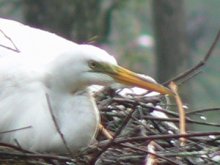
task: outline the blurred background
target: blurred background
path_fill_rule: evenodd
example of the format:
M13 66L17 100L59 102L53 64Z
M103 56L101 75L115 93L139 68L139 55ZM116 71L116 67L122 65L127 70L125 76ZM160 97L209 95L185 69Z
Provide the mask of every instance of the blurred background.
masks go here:
M16 20L29 25L55 33L75 42L80 43L89 43L100 46L115 56L118 60L120 64L137 72L149 75L153 77L159 82L164 82L183 72L187 69L195 65L204 57L211 45L217 33L220 29L219 12L220 0L177 0L128 0L124 1L120 0L56 0L52 1L46 0L0 0L0 17ZM190 108L186 111L220 107L220 55L220 43L218 43L211 57L201 73L180 85L181 93L184 103ZM219 111L204 114L209 122L220 122L219 117ZM207 129L207 127L195 126L194 129L201 130ZM200 116L194 116L198 120L202 120Z

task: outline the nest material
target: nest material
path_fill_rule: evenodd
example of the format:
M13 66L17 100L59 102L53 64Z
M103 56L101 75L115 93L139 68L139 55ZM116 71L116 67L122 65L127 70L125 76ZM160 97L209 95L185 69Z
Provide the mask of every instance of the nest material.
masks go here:
M25 151L18 147L13 147L6 144L1 144L0 157L1 164L44 164L42 165L55 164L61 165L78 164L82 165L86 164L107 165L113 164L124 165L140 165L144 164L149 165L173 165L192 165L203 164L210 165L219 163L217 159L220 145L217 137L214 138L210 136L202 137L192 137L189 135L186 139L185 145L181 145L180 141L177 135L179 131L175 124L178 124L178 114L169 110L169 106L163 96L135 96L123 97L113 90L108 88L96 95L97 103L100 110L102 122L103 125L114 138L110 140L100 131L97 137L97 142L84 151L75 156L62 156L56 155L38 154ZM163 118L156 116L154 112L160 112L171 117ZM191 119L187 118L189 122Z

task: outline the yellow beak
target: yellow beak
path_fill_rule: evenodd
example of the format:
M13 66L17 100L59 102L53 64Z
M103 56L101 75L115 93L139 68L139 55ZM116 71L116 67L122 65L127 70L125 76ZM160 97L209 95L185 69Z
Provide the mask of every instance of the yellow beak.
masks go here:
M110 66L111 70L110 74L114 79L120 83L132 86L135 86L152 91L155 91L161 94L175 95L174 94L170 89L169 89L147 78L141 76L136 73L133 72L129 70L119 66Z

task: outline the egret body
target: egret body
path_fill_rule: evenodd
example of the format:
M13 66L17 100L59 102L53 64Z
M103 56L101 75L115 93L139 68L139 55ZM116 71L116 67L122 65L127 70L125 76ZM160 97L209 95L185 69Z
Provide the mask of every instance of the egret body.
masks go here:
M162 94L173 94L170 90L150 80L119 66L113 56L109 55L106 51L91 45L80 45L73 43L53 34L29 27L13 21L7 24L8 20L0 19L0 28L4 33L10 37L19 49L19 53L14 52L5 48L1 47L0 52L0 90L0 132L27 127L29 128L8 133L0 134L0 141L16 145L18 143L22 148L39 152L50 152L65 153L67 152L62 139L56 128L52 115L54 115L60 130L63 135L66 142L71 151L75 152L89 145L94 139L100 122L99 113L93 97L89 92L88 87L93 84L106 86L115 82L138 87L150 90L156 91ZM24 34L20 36L16 34L16 26ZM51 45L50 42L56 42L57 39L57 45L59 50ZM52 112L51 114L46 95L47 94L49 98ZM36 47L30 44L33 40ZM41 41L42 37L44 40L42 45ZM6 44L4 40L0 40ZM5 28L6 24L9 27ZM40 39L38 44L37 39Z

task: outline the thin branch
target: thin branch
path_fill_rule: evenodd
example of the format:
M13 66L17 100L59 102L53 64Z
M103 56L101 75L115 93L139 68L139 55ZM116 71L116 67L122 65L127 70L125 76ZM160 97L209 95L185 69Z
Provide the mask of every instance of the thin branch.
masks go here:
M220 111L220 108L207 108L208 109L193 110L195 111L186 112L187 115L192 115L198 113L205 112L216 111Z
M5 143L0 143L1 148L2 147L5 147L13 149L24 153L34 153L30 151L29 151L14 145Z
M200 155L206 155L214 152L219 150L219 148L217 147L215 148L213 148L201 151L187 151L183 152L167 153L162 153L161 155L165 156L166 157L185 157L192 156L190 157Z
M199 132L197 133L192 133L180 134L176 134L160 135L143 136L142 136L127 138L128 139L123 138L123 139L121 138L115 139L115 143L121 143L142 141L151 140L157 140L164 139L162 140L177 139L182 137L186 138L197 137L209 136L211 135L220 136L220 132Z
M168 162L173 164L174 165L178 165L178 163L173 161L174 160L171 160L165 157L155 153L148 151L145 150L137 147L130 144L129 145L127 144L119 144L114 142L116 146L117 145L121 145L120 146L129 148L135 150L139 151L152 155Z
M103 153L112 145L114 141L124 128L127 124L132 116L133 113L135 112L135 108L133 108L128 115L124 120L120 127L115 133L108 143L104 146L100 152L95 155L97 156L94 156L90 162L90 164L95 164L95 163L101 155Z
M4 36L6 38L11 42L14 47L15 48L13 48L0 44L0 46L13 51L17 53L20 53L20 51L15 44L11 38L5 34L3 30L0 29L0 31Z
M191 118L186 118L187 122L195 124L203 125L210 126L220 127L220 124L216 123L206 122L202 122L190 119Z
M56 129L60 136L65 147L65 148L70 155L71 157L73 155L69 147L68 146L64 136L59 127L58 123L57 123L55 115L54 116L51 104L49 97L49 96L46 92L46 98L48 105L49 110L53 121Z
M156 117L148 116L144 116L143 119L152 120L162 121L173 122L179 122L179 119L175 118L164 118ZM206 125L211 126L220 127L220 124L207 122L202 122L190 119L191 118L186 118L186 121L189 123L202 125Z
M188 77L183 78L177 82L176 83L178 86L182 84L187 81L188 81L193 78L194 78L203 72L201 71L203 70L199 70L192 73L193 74L186 76Z
M19 153L15 152L17 153L8 152L0 151L0 155L1 159L4 157L16 157L29 159L31 158L38 159L40 159L38 158L47 160L50 159L54 160L65 161L72 162L73 160L67 157L55 155L44 154L30 153Z
M205 56L198 64L182 73L181 73L175 77L170 80L169 80L166 82L162 84L166 85L170 84L168 83L172 81L177 82L183 79L183 78L186 79L184 78L189 77L196 72L198 72L199 69L205 65L206 65L206 63L210 57L212 53L220 38L220 30L219 30L210 48Z
M105 128L102 124L99 124L99 129L107 139L112 139L113 138L110 132L106 129Z
M148 153L145 159L145 164L150 165L155 165L158 160L157 161L157 156L155 156L156 152L156 145L155 147L156 143L154 141L150 141L150 143L148 143L147 147L147 151L151 153L149 155ZM152 153L154 154L151 154Z
M152 105L151 105L138 101L138 102L139 105L145 108L153 109L153 110L165 113L166 114L176 117L179 117L178 113L171 111L170 111L166 109L158 108ZM135 100L134 100L127 98L120 98L116 97L111 100L119 103L122 103L124 106L127 102L128 103L133 105L137 103L137 101Z
M0 132L0 134L4 134L14 132L23 130L32 128L32 126L26 126L28 127L24 127L10 130L6 131L4 131Z
M179 97L178 89L177 85L173 82L172 81L169 85L170 89L174 92L175 96L174 96L175 98L179 113L179 128L180 134L185 134L186 132L186 119L185 110L183 109L183 105L180 95ZM186 142L185 138L180 138L181 144L180 142L181 146L184 146L185 144L185 140Z

